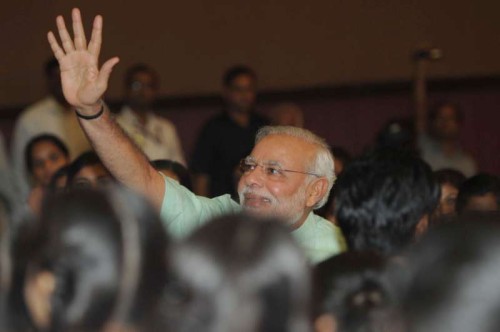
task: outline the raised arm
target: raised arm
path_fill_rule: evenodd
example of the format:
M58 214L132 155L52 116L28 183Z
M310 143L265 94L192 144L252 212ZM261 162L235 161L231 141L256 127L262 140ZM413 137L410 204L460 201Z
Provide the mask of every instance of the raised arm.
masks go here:
M99 70L98 65L98 60L101 47L103 22L101 16L95 16L90 43L87 44L79 9L73 9L72 16L74 37L72 40L61 15L56 20L61 46L52 32L48 32L48 39L53 52L59 62L63 91L66 99L75 109L79 122L97 153L110 172L121 182L145 195L160 209L165 190L164 179L150 164L148 160L144 155L124 133L111 116L109 111L102 101L102 97L107 88L109 77L113 67L118 63L119 59L115 57L105 62Z

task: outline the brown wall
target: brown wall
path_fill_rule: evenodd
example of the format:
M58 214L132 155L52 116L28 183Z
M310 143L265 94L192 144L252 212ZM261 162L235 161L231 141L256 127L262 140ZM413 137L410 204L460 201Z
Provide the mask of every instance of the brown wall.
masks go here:
M53 28L55 15L63 12L68 18L71 6L81 6L88 27L93 15L100 13L105 17L105 29L103 57L119 55L123 60L113 75L109 95L115 99L121 95L123 71L130 64L139 61L150 63L159 70L163 81L163 93L171 95L194 95L218 91L221 72L230 64L243 62L253 65L260 74L262 88L283 88L338 84L344 82L382 81L408 78L412 70L408 55L417 45L434 44L445 50L446 58L432 68L433 76L448 77L500 74L500 25L498 19L500 4L498 0L459 1L455 0L314 0L309 2L296 0L259 0L247 1L235 0L153 1L52 0L48 1L3 1L0 12L0 39L2 43L0 62L0 106L23 105L44 96L44 88L40 66L50 53L45 38L47 30Z

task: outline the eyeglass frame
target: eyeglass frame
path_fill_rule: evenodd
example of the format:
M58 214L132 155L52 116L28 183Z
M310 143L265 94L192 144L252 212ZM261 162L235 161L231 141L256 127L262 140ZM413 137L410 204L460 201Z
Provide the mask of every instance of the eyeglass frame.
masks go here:
M316 173L293 170L284 169L276 162L266 162L267 164L263 162L257 162L252 156L248 156L240 160L239 166L239 170L244 174L254 170L259 165L265 172L267 168L276 168L282 176L285 175L280 173L284 172L296 173L314 176L318 178L325 177ZM248 165L249 162L254 164L251 169L245 171L244 167ZM266 175L272 175L267 173L266 171Z

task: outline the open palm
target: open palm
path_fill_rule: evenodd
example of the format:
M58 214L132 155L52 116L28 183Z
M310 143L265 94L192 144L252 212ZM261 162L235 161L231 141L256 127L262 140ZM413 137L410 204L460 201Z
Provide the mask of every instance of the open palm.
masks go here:
M115 57L105 62L99 71L98 60L101 46L102 34L102 16L96 16L93 26L91 40L87 45L82 23L80 11L73 8L72 15L74 39L71 38L66 28L64 20L60 15L56 20L62 48L52 32L48 32L48 39L53 52L58 61L60 66L62 86L64 95L70 105L74 106L83 114L91 115L95 106L100 103L100 100L107 88L109 77L113 66L120 60Z

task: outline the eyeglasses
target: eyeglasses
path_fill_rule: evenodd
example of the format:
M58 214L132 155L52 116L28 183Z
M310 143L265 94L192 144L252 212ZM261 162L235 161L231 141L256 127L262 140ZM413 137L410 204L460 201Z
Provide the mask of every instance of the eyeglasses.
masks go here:
M274 162L260 162L255 161L252 157L246 157L240 161L240 170L243 174L248 173L256 169L257 166L261 167L266 175L267 176L273 179L281 179L285 177L285 172L304 174L314 176L319 178L323 176L313 173L293 170L283 169L278 163Z

